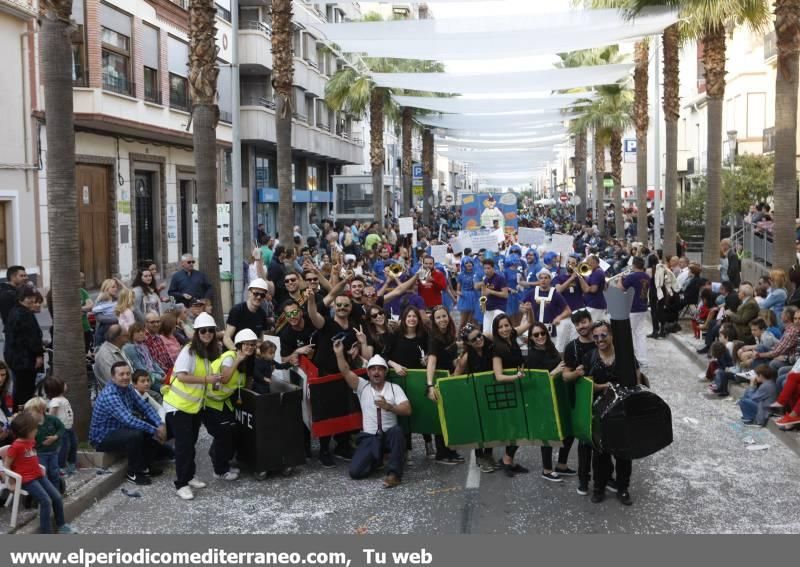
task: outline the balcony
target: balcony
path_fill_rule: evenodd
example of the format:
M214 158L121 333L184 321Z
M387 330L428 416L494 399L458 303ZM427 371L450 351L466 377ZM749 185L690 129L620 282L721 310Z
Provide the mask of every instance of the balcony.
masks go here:
M777 44L776 33L774 30L764 36L764 62L770 62L772 59L777 57Z
M104 73L102 78L103 80L103 89L118 94L132 96L135 92L135 87L134 83L130 82L126 78Z
M298 57L294 57L294 84L310 94L320 97L324 97L325 91L326 79L320 72L316 63L308 61Z
M251 72L263 74L269 72L273 66L271 47L271 28L266 22L256 21L241 22L239 36L239 50L240 64L244 72Z
M763 129L763 136L762 138L763 142L762 151L764 154L771 153L775 152L775 127Z

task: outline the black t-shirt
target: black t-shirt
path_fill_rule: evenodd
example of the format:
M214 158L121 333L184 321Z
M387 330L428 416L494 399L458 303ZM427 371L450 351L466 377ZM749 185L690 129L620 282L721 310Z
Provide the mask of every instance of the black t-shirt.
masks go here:
M341 326L334 319L329 317L325 317L325 323L322 329L318 330L316 338L316 347L313 363L317 366L320 376L337 373L338 369L337 357L333 350L333 337L339 333L348 329ZM351 343L345 340L345 348Z
M246 301L231 307L227 321L227 325L234 326L237 332L246 329L250 329L260 338L263 334L267 326L267 313L262 309L258 307L254 313L248 309Z
M586 354L583 359L583 364L586 376L590 376L595 384L616 383L618 380L616 373L616 355L614 362L610 365L606 365L602 359L598 351L595 350ZM637 370L639 367L639 363L634 358L634 365Z
M529 347L527 362L527 368L531 369L552 371L561 361L561 357L557 353L551 353L547 351Z
M583 363L584 357L596 349L596 345L593 341L584 343L578 337L566 345L564 352L564 360L565 366L571 370L574 370Z
M484 346L482 351L480 354L472 348L467 348L467 373L469 374L485 372L493 370L493 344L484 339Z
M313 326L309 318L305 315L303 329L298 331L294 329L289 325L285 325L278 334L281 346L281 356L286 357L290 355L299 348L314 342L314 337L317 331Z
M517 341L516 332L512 333L510 346L502 339L495 339L494 344L494 357L501 358L503 369L515 369L523 366L524 360L520 347Z
M387 353L388 359L408 369L418 369L425 368L423 361L427 345L427 340L426 336L422 335L412 338L400 336L399 333L392 336L388 344Z
M376 355L380 355L387 359L388 355L388 349L393 339L392 338L393 332L388 331L383 334L367 334L367 344L373 348L373 353Z
M429 344L429 355L436 355L436 370L442 370L453 371L455 367L455 362L458 352L458 346L455 340L448 342L439 338L431 337Z

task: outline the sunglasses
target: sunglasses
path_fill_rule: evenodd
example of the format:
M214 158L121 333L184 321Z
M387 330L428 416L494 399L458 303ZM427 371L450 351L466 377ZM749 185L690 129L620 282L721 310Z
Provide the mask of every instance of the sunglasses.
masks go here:
M483 335L479 335L469 340L470 343L476 343L484 340L484 336Z
M262 298L262 299L266 297L266 293L262 292L251 292L253 296L258 298Z
M349 303L345 304L340 303L336 303L335 306L337 308L349 308L351 305Z
M205 334L212 334L216 333L214 328L207 327L209 328L203 328L197 329L198 334L202 335Z
M543 332L535 332L530 335L534 338L545 337L547 336L547 333Z
M193 260L189 261L186 261L187 264L193 264L197 263Z
M594 334L593 333L592 338L594 341L598 341L607 339L609 335L606 333L602 333L600 334Z
M160 324L161 321L159 320L150 320L152 321L147 321L146 323L151 325Z
M297 309L293 309L295 310L292 310L285 312L285 315L290 318L296 317L300 312L301 311Z
M379 317L385 317L385 314L381 312L376 312L370 315L371 319L376 319Z
M297 278L291 277L293 278L286 278L285 281L284 279L285 283L293 283L298 281Z
M305 281L309 283L312 283L317 282L320 280L317 278L306 278Z

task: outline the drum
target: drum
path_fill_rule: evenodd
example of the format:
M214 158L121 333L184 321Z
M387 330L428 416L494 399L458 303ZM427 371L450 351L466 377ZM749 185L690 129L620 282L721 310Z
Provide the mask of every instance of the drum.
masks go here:
M673 439L670 407L658 395L641 386L625 387L611 384L604 394L595 400L593 406L593 438L595 446L598 450L618 457L630 459L640 459L655 453L671 444Z

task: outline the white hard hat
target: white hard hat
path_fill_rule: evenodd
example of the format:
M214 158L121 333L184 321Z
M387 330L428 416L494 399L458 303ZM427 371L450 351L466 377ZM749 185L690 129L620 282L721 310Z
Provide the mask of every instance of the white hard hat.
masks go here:
M260 289L268 292L268 285L266 281L261 278L256 278L249 283L248 289Z
M234 340L234 344L237 345L243 342L252 341L256 341L259 339L254 332L250 329L244 329L236 333Z
M212 316L204 312L201 313L195 318L193 327L196 329L201 328L205 328L209 327L216 328L216 323Z
M537 278L540 276L545 275L550 278L554 277L553 276L551 272L548 269L544 268L537 273Z
M375 366L381 366L388 369L388 365L383 357L379 355L375 355L368 361L367 368Z

